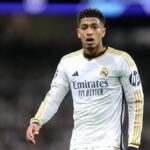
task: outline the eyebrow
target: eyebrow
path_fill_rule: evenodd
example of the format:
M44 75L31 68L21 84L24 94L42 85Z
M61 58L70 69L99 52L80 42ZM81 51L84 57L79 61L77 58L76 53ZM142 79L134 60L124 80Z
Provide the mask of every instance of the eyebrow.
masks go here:
M83 23L85 24L81 24L80 27L91 26L100 26L100 25L96 23L89 24Z

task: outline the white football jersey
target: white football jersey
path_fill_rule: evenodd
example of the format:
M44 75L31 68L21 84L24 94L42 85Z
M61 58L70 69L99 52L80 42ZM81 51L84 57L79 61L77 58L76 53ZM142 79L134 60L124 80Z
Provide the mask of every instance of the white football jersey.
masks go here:
M51 87L34 118L31 119L31 123L37 122L41 125L45 124L56 113L59 106L67 92L71 89L73 100L73 104L74 112L73 116L74 120L74 126L71 140L70 145L70 149L83 148L89 146L99 146L97 147L111 146L120 148L122 145L122 126L124 114L124 108L123 91L128 105L129 123L129 127L128 132L129 136L128 141L129 145L139 146L141 137L143 114L143 95L142 88L138 71L136 66L133 60L130 55L125 52L121 51L108 47L105 53L95 58L91 59L86 58L83 53L83 49L69 54L63 57L60 62L51 85Z

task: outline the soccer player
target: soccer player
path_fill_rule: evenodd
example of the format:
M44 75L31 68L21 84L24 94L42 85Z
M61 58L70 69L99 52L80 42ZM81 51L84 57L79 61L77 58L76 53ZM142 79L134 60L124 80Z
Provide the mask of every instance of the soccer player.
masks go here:
M123 51L117 50L108 46L104 46L102 40L104 38L106 30L105 25L105 19L102 13L98 10L89 8L80 12L77 18L78 20L77 35L81 40L83 48L79 50L66 55L61 59L50 88L36 115L31 119L30 124L27 130L26 135L27 140L33 143L36 143L34 136L38 134L41 127L52 118L57 111L59 106L67 92L71 89L73 99L74 115L73 113L74 125L70 145L70 150L120 150L124 149L123 141L122 128L125 107L124 102L127 101L129 122L128 131L128 150L139 150L142 129L143 115L143 93L140 79L137 67L135 63L129 54ZM125 96L125 101L123 98L123 92Z

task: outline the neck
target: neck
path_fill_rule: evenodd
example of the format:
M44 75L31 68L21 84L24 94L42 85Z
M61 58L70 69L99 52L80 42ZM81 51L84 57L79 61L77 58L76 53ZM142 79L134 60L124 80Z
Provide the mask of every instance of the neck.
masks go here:
M85 58L89 59L87 60L92 60L94 58L98 57L102 55L107 51L108 47L106 46L107 47L103 47L105 48L98 53L94 55L93 55L86 53L85 54L85 50L83 54Z
M90 49L84 48L84 53L91 56L95 57L99 55L105 51L106 49L106 47L102 45L98 47L93 49L94 48L88 48Z

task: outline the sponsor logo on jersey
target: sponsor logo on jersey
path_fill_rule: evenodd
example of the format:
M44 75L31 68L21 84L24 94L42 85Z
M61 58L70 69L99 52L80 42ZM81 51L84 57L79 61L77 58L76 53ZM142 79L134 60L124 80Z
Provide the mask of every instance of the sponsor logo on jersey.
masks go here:
M140 84L140 78L138 72L134 70L130 75L129 77L129 81L132 86L139 86Z
M86 88L84 89L88 88L92 88L90 89L97 88L108 87L108 81L106 80L104 80L90 81L85 80L82 82L73 81L73 85L74 89L83 89Z
M90 96L96 96L103 95L104 93L104 88L107 87L108 87L108 82L107 80L103 80L89 81L85 80L81 82L73 81L73 86L74 90L77 90L78 94L79 97Z
M107 77L109 72L108 73L108 69L105 67L103 67L100 72L100 75L103 77Z

